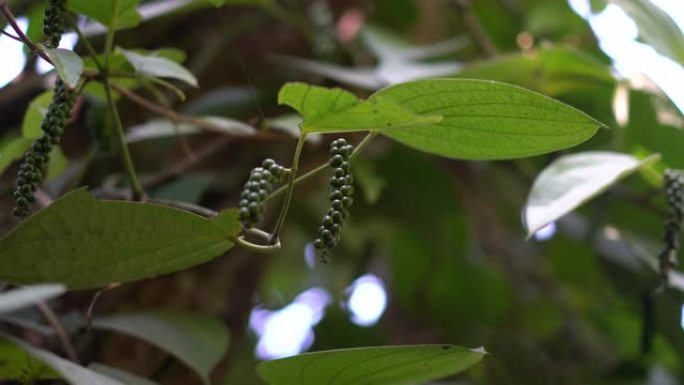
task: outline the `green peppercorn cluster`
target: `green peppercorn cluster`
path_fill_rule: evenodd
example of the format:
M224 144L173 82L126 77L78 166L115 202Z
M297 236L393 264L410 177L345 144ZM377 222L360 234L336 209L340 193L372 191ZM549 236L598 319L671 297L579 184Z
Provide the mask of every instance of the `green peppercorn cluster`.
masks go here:
M665 246L660 255L660 271L663 279L666 280L669 272L677 263L677 254L679 247L679 239L682 221L684 217L684 176L677 170L667 169L664 174L664 184L668 206L668 217L665 226L664 238Z
M29 211L28 205L34 201L33 193L44 174L49 160L49 155L54 145L58 144L75 100L75 94L58 78L52 101L41 124L43 135L35 140L27 152L17 174L16 187L14 194L15 202L14 215L22 217L28 215Z
M65 18L67 7L67 0L49 0L44 16L44 20L43 33L47 36L49 44L54 48L58 47L60 42L62 33L64 32Z
M273 159L267 159L262 162L262 166L254 168L251 172L250 176L243 189L239 206L239 214L241 222L245 228L250 228L260 222L263 216L264 207L266 198L273 189L275 184L281 183L286 172L285 168L279 165Z
M318 230L318 237L314 242L314 247L321 251L321 258L325 262L327 253L336 246L340 239L344 221L349 216L349 209L353 202L353 177L349 162L349 158L352 153L353 146L347 143L346 139L341 138L331 142L331 158L328 165L333 169L333 174L330 180L330 184L332 191L329 196L330 204L329 210L323 219L322 224Z

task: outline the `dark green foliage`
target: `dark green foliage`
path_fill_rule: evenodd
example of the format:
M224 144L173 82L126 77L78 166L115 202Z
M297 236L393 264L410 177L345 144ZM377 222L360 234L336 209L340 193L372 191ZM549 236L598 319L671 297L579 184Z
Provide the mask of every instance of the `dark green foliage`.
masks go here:
M65 19L67 3L67 0L49 0L45 11L43 32L48 37L48 44L55 48L59 46L62 34L65 28Z
M314 242L314 247L321 251L321 258L325 263L327 253L336 246L340 239L344 221L347 217L349 213L349 209L353 202L353 176L350 169L349 158L353 150L353 146L349 145L345 139L341 138L331 142L331 152L332 156L329 162L330 167L333 168L333 174L330 180L330 185L332 189L330 196L330 207L319 228L318 233L318 237Z
M679 239L682 220L684 216L683 188L684 184L684 176L677 170L667 169L664 174L664 185L666 193L668 206L668 217L665 226L664 240L665 246L659 257L661 278L663 282L667 282L668 275L671 269L677 265L677 255L679 247Z
M16 216L25 217L29 212L28 205L34 201L33 193L45 173L53 146L59 143L62 134L75 100L75 94L58 78L52 101L41 124L43 135L35 140L30 148L26 153L17 175L16 188L14 193L15 207L13 211Z
M252 227L260 222L262 218L266 199L268 195L273 189L274 185L282 182L284 176L286 171L285 168L279 165L273 159L267 159L262 162L262 167L256 167L251 171L250 176L243 189L239 205L240 220L244 227L248 228Z

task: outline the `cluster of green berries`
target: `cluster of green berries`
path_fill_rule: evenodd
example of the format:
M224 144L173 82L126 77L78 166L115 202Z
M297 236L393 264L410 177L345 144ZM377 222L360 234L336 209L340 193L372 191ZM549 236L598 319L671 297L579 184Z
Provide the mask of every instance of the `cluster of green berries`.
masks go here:
M67 7L67 0L49 0L44 16L44 22L43 31L48 40L49 44L54 48L58 47L60 42L62 33L64 32L65 18Z
M668 206L668 217L666 222L664 238L665 246L660 255L660 271L663 279L667 279L668 272L677 265L677 254L679 247L679 239L684 212L684 176L677 170L667 169L664 174L664 184Z
M52 101L41 124L43 135L35 140L25 155L23 162L18 171L14 196L15 201L14 216L25 217L29 212L29 204L35 201L33 194L44 174L49 160L49 155L54 145L58 144L62 134L75 100L75 94L58 78Z
M268 195L273 189L275 185L281 183L286 173L286 169L282 166L278 165L273 159L265 159L261 167L257 167L252 170L249 178L245 185L241 194L241 199L239 203L239 216L242 223L245 228L250 228L259 223L262 219L266 199Z
M313 243L315 248L321 251L321 258L325 262L327 253L336 246L340 239L344 221L349 216L349 209L353 202L353 177L349 162L349 158L354 148L345 139L341 138L331 142L331 152L332 156L329 162L329 166L333 169L333 174L330 180L330 184L332 191L329 196L330 204L329 210L324 217L321 225L318 230L318 236Z

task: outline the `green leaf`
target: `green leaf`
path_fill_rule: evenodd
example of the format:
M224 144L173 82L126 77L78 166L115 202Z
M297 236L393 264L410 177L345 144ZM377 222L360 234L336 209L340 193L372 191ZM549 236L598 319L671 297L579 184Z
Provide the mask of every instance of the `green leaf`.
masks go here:
M386 88L369 97L370 102L381 97L417 114L439 114L443 116L442 121L435 124L382 129L381 133L406 145L431 153L451 158L470 159L506 159L524 157L542 154L574 146L592 137L602 124L577 109L540 94L512 85L490 81L459 79L427 79L409 82Z
M47 171L45 176L45 180L49 181L55 178L65 171L68 165L68 159L65 155L62 150L60 146L54 146L50 153Z
M54 93L53 91L46 91L41 94L32 100L24 115L22 125L22 135L27 138L37 138L43 135L41 127L42 121L46 114L48 108L52 101Z
M159 77L170 78L180 80L190 85L197 87L198 83L194 75L183 66L171 60L153 53L146 55L132 51L123 49L119 47L117 51L124 55L137 72L137 73L154 77Z
M627 154L608 152L584 152L564 156L557 159L544 169L539 175L532 186L524 211L523 218L529 237L543 227L575 209L592 198L598 195L627 176L635 172L640 168L659 159L661 155L655 154L641 160Z
M639 30L640 36L645 42L649 44L659 52L684 65L684 36L681 30L670 15L655 4L649 0L609 0L618 5L635 21Z
M321 384L332 385L352 384L357 385L393 385L422 383L458 373L478 363L486 353L452 345L417 345L413 346L393 346L347 349L303 354L292 357L263 362L257 368L258 373L269 385L317 385Z
M93 320L93 327L130 335L146 341L168 352L197 372L205 383L209 383L209 376L211 371L225 353L228 347L229 336L225 325L215 318L195 313L182 313L166 311L156 311L141 313L116 315Z
M11 163L22 158L25 151L29 149L33 141L32 139L28 138L13 138L4 143L0 147L0 175L4 172Z
M177 209L158 205L133 202L96 200L82 188L69 193L30 217L3 237L0 241L0 280L15 284L26 284L48 282L60 282L72 289L95 288L118 282L126 282L151 277L184 269L213 259L233 247L233 239L241 229L234 209L224 211L214 218L208 219Z
M22 287L0 293L0 313L8 313L27 307L33 306L40 301L46 301L62 294L66 291L66 286L59 284L44 284L40 285L37 285Z
M289 83L281 88L278 99L279 104L285 104L297 110L303 116L303 122L300 126L303 133L311 133L324 132L328 133L378 129L383 128L398 128L408 126L415 126L439 122L442 118L436 115L422 116L401 107L397 104L385 98L378 97L373 100L361 101L349 92L338 88L331 89L299 83Z
M39 361L52 369L68 382L77 385L124 385L123 383L73 363L58 356L48 351L34 347L21 340L0 332L0 339L19 348L29 355L33 362ZM51 379L55 376L49 376ZM0 366L1 371L3 366Z
M157 383L135 374L116 368L106 365L99 363L95 362L88 365L88 369L92 370L99 373L111 378L118 380L127 385L157 385Z
M236 135L243 136L256 134L256 129L248 124L229 118L214 116L205 116L203 117L198 117L191 123L181 123L175 124L171 121L167 119L155 119L129 128L126 138L127 143L133 143L148 140L196 134L203 132L204 129L197 125L203 122L212 124L214 131L227 135Z
M58 379L60 376L49 367L45 365L40 361L29 355L19 347L3 339L0 333L0 377L4 380L15 380L30 384L39 379Z
M129 28L137 26L141 20L141 16L137 10L138 0L102 0L98 1L86 0L68 0L68 8L73 11L81 14L99 22L106 27L115 30Z
M84 62L77 54L70 50L58 48L56 49L50 49L46 50L46 53L53 63L60 77L68 87L73 89L77 85L84 68Z

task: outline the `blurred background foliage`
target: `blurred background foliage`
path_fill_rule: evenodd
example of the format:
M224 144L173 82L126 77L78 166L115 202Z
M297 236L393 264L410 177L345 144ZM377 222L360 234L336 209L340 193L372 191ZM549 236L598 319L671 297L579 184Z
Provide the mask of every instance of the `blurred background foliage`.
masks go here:
M212 374L216 384L260 384L253 366L258 360L301 351L388 344L449 343L472 347L484 346L491 355L467 373L441 384L677 384L684 380L681 287L653 295L657 274L643 260L658 253L666 206L657 179L632 177L575 213L568 215L528 242L519 216L534 177L560 153L513 161L473 162L438 159L379 138L365 151L357 166L358 198L342 242L327 265L317 263L308 246L327 203L326 177L315 178L299 186L285 230L283 251L275 256L253 255L240 249L197 268L104 291L95 305L95 315L160 308L206 313L222 319L230 332L230 347ZM672 85L681 85L684 39L674 17L648 0L581 1L541 0L337 0L229 1L217 9L207 1L141 1L142 25L119 32L116 44L126 48L174 47L184 52L185 65L199 80L199 88L186 88L187 101L165 91L171 106L186 114L219 116L239 120L259 128L256 135L237 137L195 130L192 135L169 135L154 115L123 99L119 103L128 132L145 125L166 132L132 143L133 155L147 189L153 197L180 200L218 209L236 205L241 187L250 169L269 156L287 165L295 143L288 109L276 105L276 92L286 81L299 80L321 85L346 87L363 97L384 86L417 77L450 76L504 81L541 92L578 108L607 125L592 140L570 151L606 150L638 154L661 152L663 160L653 168L684 168L682 103L657 80L665 75L625 69L586 19L617 12L635 19L639 42L652 46L681 71L670 73ZM45 188L56 197L79 182L104 197L119 190L123 179L102 101L90 92L80 101L78 116L66 133L62 146L68 161ZM98 332L74 336L83 357L138 373L164 384L190 384L199 379L164 352L131 338ZM45 75L38 74L30 57L19 77L0 90L0 134L7 137L18 131L29 102L46 87ZM70 292L54 304L61 316L84 314L94 291ZM2 174L2 232L16 225L10 215L14 168ZM16 14L28 16L29 32L38 31L42 1L9 1ZM313 140L304 153L302 169L310 169L326 160L328 138ZM361 294L360 307L351 306L355 290L363 282L377 290ZM83 27L96 46L103 45L103 36L91 23ZM289 315L294 304L307 304L304 316ZM365 311L372 319L353 322ZM614 24L617 34L624 30L623 24ZM269 212L268 223L273 224L275 212Z

